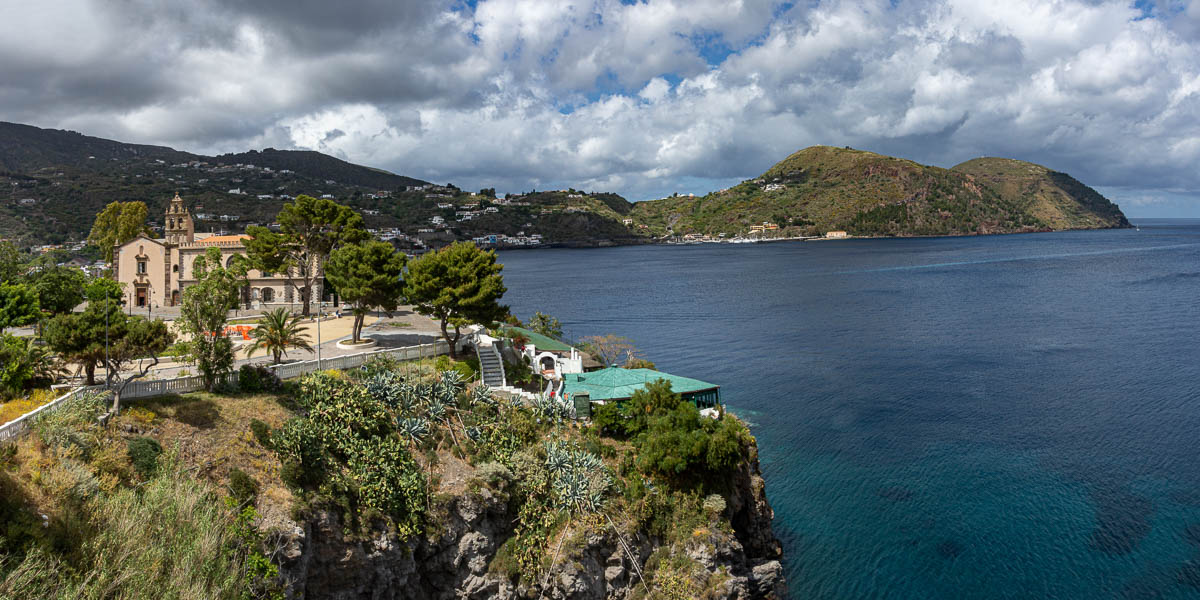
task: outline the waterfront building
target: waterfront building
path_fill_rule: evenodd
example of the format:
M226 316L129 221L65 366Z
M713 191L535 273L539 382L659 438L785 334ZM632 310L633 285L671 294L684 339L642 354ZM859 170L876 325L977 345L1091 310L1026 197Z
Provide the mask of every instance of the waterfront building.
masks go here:
M153 238L144 234L116 247L111 267L114 279L123 284L129 306L136 308L175 306L180 304L183 290L197 282L195 264L198 258L214 247L220 249L222 264L231 265L234 256L246 256L244 241L248 235L215 235L195 232L193 220L181 197L177 193L166 210L162 238ZM242 305L249 307L301 303L307 290L284 274L268 273L253 269L247 275L247 284L242 291ZM321 298L323 280L318 264L312 299Z
M720 406L719 385L645 368L629 369L618 367L611 367L584 373L571 373L563 375L563 397L569 399L587 395L591 402L624 402L630 400L636 391L644 389L647 384L663 379L670 383L673 391L702 409Z

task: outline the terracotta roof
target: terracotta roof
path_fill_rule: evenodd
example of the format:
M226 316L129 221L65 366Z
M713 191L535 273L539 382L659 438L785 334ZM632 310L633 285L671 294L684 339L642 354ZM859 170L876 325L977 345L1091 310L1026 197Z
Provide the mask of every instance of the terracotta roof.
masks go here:
M212 245L233 242L238 242L251 237L247 235L226 235L224 236L210 236L195 242L196 245Z

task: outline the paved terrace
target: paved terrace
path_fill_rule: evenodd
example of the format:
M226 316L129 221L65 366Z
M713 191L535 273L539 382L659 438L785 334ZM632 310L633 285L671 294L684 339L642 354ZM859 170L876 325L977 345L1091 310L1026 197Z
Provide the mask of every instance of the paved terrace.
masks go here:
M441 334L438 322L413 312L409 306L403 306L389 316L376 311L366 317L362 335L376 340L377 345L369 347L338 348L337 342L351 339L353 317L344 311L340 317L325 313L320 323L320 354L322 359L368 351L405 347L429 343L441 338ZM311 318L302 325L314 350L288 349L284 362L314 360L317 356L317 323ZM147 377L158 379L179 377L182 373L197 374L195 366L190 364L164 360ZM248 344L235 337L235 370L245 364L271 364L271 354L260 349L253 357L246 357L245 348ZM231 325L239 324L236 319L261 315L265 310L231 311ZM170 307L152 315L173 322L178 316L178 307ZM104 369L97 369L96 377L98 384L104 381ZM253 321L244 321L248 326L253 327ZM316 306L312 309L315 317Z

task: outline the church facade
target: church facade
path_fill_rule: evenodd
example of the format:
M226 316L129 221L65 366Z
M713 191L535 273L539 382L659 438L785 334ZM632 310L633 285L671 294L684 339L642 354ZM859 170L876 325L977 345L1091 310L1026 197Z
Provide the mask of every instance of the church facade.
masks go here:
M182 199L176 194L165 213L163 238L156 239L141 235L115 248L112 267L114 279L123 284L128 305L135 308L177 306L181 302L183 290L197 282L195 262L211 248L219 248L224 265L231 264L234 256L245 256L244 235L215 235L195 233L193 220ZM246 307L260 307L302 303L306 290L284 274L265 273L252 269L247 275L247 284L242 291L242 304ZM318 269L312 299L320 298L322 277Z

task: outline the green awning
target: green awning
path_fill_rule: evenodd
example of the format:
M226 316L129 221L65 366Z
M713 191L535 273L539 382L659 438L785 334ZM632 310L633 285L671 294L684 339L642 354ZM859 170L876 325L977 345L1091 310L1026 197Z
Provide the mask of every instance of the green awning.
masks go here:
M570 352L571 346L549 337L524 328L510 326L505 329L505 334L510 337L518 332L525 337L540 351L563 352Z
M578 374L564 374L564 393L574 396L578 392L587 392L592 400L619 400L631 398L634 392L659 379L666 379L671 385L672 391L686 397L700 395L706 398L712 396L715 401L715 392L719 389L718 385L698 380L644 368L628 369L617 367L610 367L596 371ZM699 394L702 392L714 392L714 394Z

